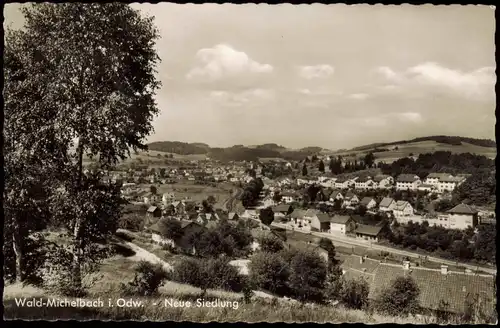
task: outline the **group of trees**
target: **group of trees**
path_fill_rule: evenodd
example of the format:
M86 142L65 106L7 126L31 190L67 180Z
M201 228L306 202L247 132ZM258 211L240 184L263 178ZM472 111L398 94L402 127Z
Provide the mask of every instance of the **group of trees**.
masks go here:
M262 179L258 178L254 179L253 179L244 187L243 192L241 196L241 200L244 207L250 207L256 205L256 204L259 199L260 194L264 186Z
M248 228L243 221L239 221L235 226L226 220L222 220L214 227L208 228L201 230L191 230L186 234L182 228L180 221L173 219L161 219L158 224L160 232L163 237L171 239L176 242L180 242L185 245L190 245L194 247L196 251L196 255L200 257L216 257L223 254L229 257L245 256L249 251L249 247L253 239Z
M382 313L397 316L415 313L418 309L419 289L411 277L401 277L394 280L392 284L382 291L372 303L369 299L369 285L365 279L344 279L338 261L335 257L335 248L329 239L323 239L319 240L319 246L328 252L327 262L315 249L294 249L284 248L276 238L271 235L261 238L261 250L253 255L249 267L249 283L255 288L261 288L283 296L288 296L304 302L324 303L330 301L337 300L347 307L357 309L365 309L372 308Z
M145 149L143 140L152 130L151 120L158 112L153 96L159 87L154 70L159 59L154 46L158 35L151 18L143 18L139 12L122 3L97 4L71 3L58 4L38 3L22 8L25 24L22 30L7 30L4 49L5 177L4 205L6 217L4 228L5 245L14 247L5 262L6 269L14 266L13 279L25 281L25 265L34 252L26 253L26 245L33 236L29 233L51 224L64 228L71 247L59 247L57 258L66 260L56 270L67 270L64 276L71 280L71 289L76 295L82 292L82 281L88 268L104 254L100 245L116 230L121 204L120 189L111 184L102 184L97 172L83 173L84 154L95 161L97 170L107 170L129 155L129 149Z
M457 230L452 230L437 226L429 226L428 222L418 223L410 222L405 225L394 224L391 232L387 237L392 244L413 250L417 249L421 249L441 257L465 261L475 260L479 262L496 263L496 248L495 244L496 234L496 230L486 226L479 225L477 235L472 228L463 231Z
M416 160L407 157L399 159L390 164L379 163L379 166L384 174L395 176L402 174L415 174L424 179L430 173L435 172L439 172L455 174L467 173L472 174L482 172L491 172L495 167L494 161L484 156L467 153L463 153L455 154L448 151L439 151L432 153L420 154Z

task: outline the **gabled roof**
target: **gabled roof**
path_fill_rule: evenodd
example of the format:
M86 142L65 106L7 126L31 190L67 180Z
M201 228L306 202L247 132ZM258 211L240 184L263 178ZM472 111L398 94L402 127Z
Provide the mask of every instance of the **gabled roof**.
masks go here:
M419 177L415 175L411 174L402 174L397 177L397 182L409 182L411 183L415 181L419 180Z
M361 200L360 204L363 205L367 205L373 200L374 200L373 198L369 197L365 197Z
M404 201L397 201L395 205L394 210L398 211L402 211L403 210L408 206L410 205L411 206L409 203L410 202Z
M381 202L380 201L379 207L388 207L395 201L392 198L388 197L384 197Z
M382 263L375 271L372 287L370 289L369 296L372 300L377 297L381 291L390 286L397 277L404 276L411 276L417 285L420 291L419 296L419 303L424 308L436 310L439 309L439 304L442 300L448 303L447 311L455 313L463 313L466 305L466 301L477 295L482 298L481 308L487 312L493 311L495 307L495 278L491 276L461 273L450 271L446 274L442 274L439 270L426 269L417 267L410 270L405 270L399 265Z
M439 179L446 178L451 176L451 174L447 173L431 173L425 178L432 178Z
M339 178L334 182L337 183L342 183L352 180L350 179L345 177L341 177Z
M295 209L291 214L291 218L295 218L294 219L305 217L304 216L306 212L307 211L305 211L301 209Z
M478 213L478 211L470 206L462 203L447 211L447 213L456 214L466 214L473 215Z
M147 211L147 212L152 213L156 211L158 209L160 209L158 207L154 206L150 206Z
M336 198L338 195L339 193L342 197L342 195L340 191L334 191L330 194L330 198Z
M362 235L376 236L379 234L383 227L384 226L379 226L361 225L361 224L355 229L355 233L364 234Z
M308 209L304 215L306 217L312 217L316 216L319 212L318 210L314 209Z
M336 215L332 217L330 221L331 223L340 224L345 224L352 218L348 216L344 216Z
M377 175L372 179L376 182L379 182L383 180L392 177L388 175Z
M230 220L237 219L239 217L238 213L232 212L231 211L228 215L228 219Z
M290 210L291 206L292 205L280 204L282 205L278 205L272 208L273 212L288 212Z
M330 218L331 219L329 215L325 213L318 213L316 216L318 219L320 223L330 222Z
M373 181L372 180L370 176L363 176L359 177L356 181L356 183L360 182L361 183L365 183L369 181Z
M349 199L355 196L356 196L352 191L348 191L345 196L346 199Z

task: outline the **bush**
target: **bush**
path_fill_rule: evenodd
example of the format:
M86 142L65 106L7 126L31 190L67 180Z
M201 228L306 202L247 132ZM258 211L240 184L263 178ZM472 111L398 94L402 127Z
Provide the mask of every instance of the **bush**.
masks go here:
M182 283L189 284L194 286L198 286L202 285L202 280L204 279L201 265L200 261L190 258L186 258L182 260L175 263L174 268L172 279L176 281Z
M202 280L203 284L201 287L205 289L222 289L237 292L241 292L243 288L243 280L237 268L229 264L229 260L222 258L203 260L201 264L202 268L202 272L205 279Z
M293 293L299 301L310 301L321 302L323 301L325 282L327 275L327 264L319 254L313 251L298 251L293 257L291 261L289 283Z
M78 288L74 286L72 278L72 266L73 254L65 248L58 247L50 250L50 256L47 257L40 271L40 275L43 281L42 284L43 288L49 292L58 295L77 297L81 297L85 295L85 292L83 286Z
M365 308L368 304L369 285L363 278L358 280L344 280L340 292L340 300L346 307L356 309L360 309Z
M283 241L274 235L268 234L262 236L258 239L259 245L260 243L260 248L263 252L276 253L280 251L284 248Z
M280 255L272 253L263 252L259 252L254 254L249 264L249 278L252 284L259 288L262 288L278 294L286 294L288 291L287 281L290 274L289 269L289 265Z
M139 231L143 230L145 223L144 217L138 214L134 213L132 214L125 214L119 219L118 224L118 228L125 229L133 231Z
M158 289L165 280L171 275L165 270L161 264L153 264L146 261L142 261L138 263L135 269L136 272L133 281L126 284L128 285L122 284L122 289L126 295L145 296L149 296L157 294Z
M125 240L125 241L132 242L134 240L134 236L124 231L117 231L115 234L116 236Z
M128 247L124 245L120 244L112 244L113 250L114 253L122 256L127 257L133 256L136 254L135 251Z
M418 299L419 293L419 289L414 280L410 277L397 277L388 288L382 291L382 292L376 300L375 304L377 311L393 316L406 315L415 313L419 308Z

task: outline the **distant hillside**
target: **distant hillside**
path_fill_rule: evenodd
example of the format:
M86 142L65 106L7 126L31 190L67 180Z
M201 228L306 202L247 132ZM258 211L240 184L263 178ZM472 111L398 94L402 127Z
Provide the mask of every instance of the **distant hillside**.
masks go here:
M268 143L266 144L258 145L253 148L260 149L271 150L278 151L282 151L287 150L287 148L283 146L273 143Z
M465 137L453 136L430 136L426 137L422 137L416 138L409 140L398 141L386 143L375 143L358 147L353 148L352 151L359 151L368 150L376 148L392 146L403 144L419 142L428 141L434 141L438 143L444 144L455 145L460 145L464 142L470 144L483 147L496 147L496 142L492 140L488 139L481 139Z
M210 146L202 143L188 143L176 141L162 141L158 142L154 142L149 144L148 145L149 150L158 151L177 154L182 155L203 154L207 154L210 150Z

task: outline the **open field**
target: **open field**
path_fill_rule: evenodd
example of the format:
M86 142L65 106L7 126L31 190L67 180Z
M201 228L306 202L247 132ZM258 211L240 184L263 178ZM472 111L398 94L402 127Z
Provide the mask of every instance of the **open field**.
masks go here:
M430 153L438 151L449 151L453 153L467 153L467 152L488 157L494 159L496 156L496 149L492 147L483 147L470 144L463 142L462 145L452 145L440 143L433 141L424 141L420 142L394 145L387 147L381 147L391 149L398 146L398 150L393 150L382 152L375 152L376 161L383 161L387 163L390 163L400 158L408 156L412 153L415 157L423 153ZM356 150L347 151L330 153L337 156L339 155L347 159L351 158L353 154L357 157L362 157L371 150L354 151Z

